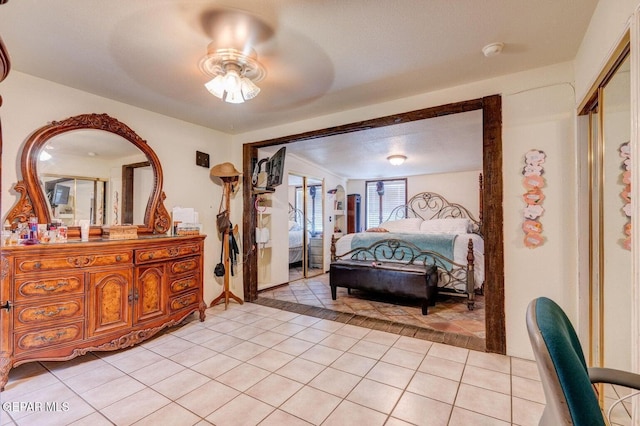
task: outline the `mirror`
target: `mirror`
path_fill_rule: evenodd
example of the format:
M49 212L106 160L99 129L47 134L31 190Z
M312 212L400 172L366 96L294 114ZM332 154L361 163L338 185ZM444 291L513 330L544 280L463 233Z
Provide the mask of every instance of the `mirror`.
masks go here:
M590 223L590 249L592 258L590 274L590 329L594 331L590 338L589 365L604 366L625 370L632 369L631 355L633 351L628 337L631 333L630 321L632 317L631 306L628 301L632 291L632 284L630 177L632 165L630 161L631 117L631 87L629 50L627 46L612 67L608 77L601 85L594 100L585 112L589 119L589 145L591 182L589 213Z
M15 190L23 195L6 218L11 222L26 222L30 216L37 216L40 223L49 223L57 219L70 226L70 236L76 235L78 220L90 220L93 235L100 234L102 225L133 224L138 225L138 234L167 233L171 220L162 202L165 197L162 191L162 170L157 156L144 140L123 123L105 114L85 114L49 124L35 131L28 139L23 150L21 161L23 181L16 183Z
M38 177L47 200L51 217L71 226L77 226L79 220L89 220L91 225L130 224L144 224L144 214L152 191L153 181L153 171L143 152L121 136L105 131L93 129L78 129L54 136L44 145L38 156L37 169Z
M324 273L324 201L323 180L293 173L289 173L288 183L289 219L290 223L295 222L295 226L289 226L289 282L299 279L313 277Z

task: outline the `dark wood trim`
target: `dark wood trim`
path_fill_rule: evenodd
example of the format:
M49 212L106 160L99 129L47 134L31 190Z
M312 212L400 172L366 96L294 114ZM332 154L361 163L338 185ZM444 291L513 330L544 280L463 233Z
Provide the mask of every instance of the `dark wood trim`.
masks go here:
M253 166L257 160L258 148L308 140L430 118L476 110L483 110L483 173L484 181L482 198L484 205L482 209L484 222L485 252L491 255L485 256L486 351L506 354L506 342L504 298L504 250L502 197L503 199L502 156L502 122L501 99L499 95L482 98L422 109L399 114L326 128L267 140L248 143L243 146L243 172L245 176L251 176ZM257 251L252 238L257 220L253 202L253 193L250 179L243 179L244 207L243 224L243 243L246 259L243 265L244 281L244 296L246 301L254 301L258 298L257 283Z
M243 174L246 178L242 179L243 185L243 230L242 234L244 255L246 260L243 263L244 301L255 301L258 296L258 288L257 284L258 278L257 248L253 238L255 234L254 230L257 225L257 218L256 211L254 207L254 199L252 183L250 177L252 175L254 164L257 162L258 148L255 144L245 144L243 147Z
M0 82L4 80L8 75L11 67L10 58L8 52L4 43L0 37Z
M498 95L483 98L483 209L483 231L485 239L485 253L490 253L485 258L485 306L486 350L490 352L506 354L505 302L504 295L504 247L503 224L502 132L502 118L501 99Z
M122 224L133 224L134 196L134 179L135 169L138 168L151 166L149 161L122 165L122 220L121 218Z

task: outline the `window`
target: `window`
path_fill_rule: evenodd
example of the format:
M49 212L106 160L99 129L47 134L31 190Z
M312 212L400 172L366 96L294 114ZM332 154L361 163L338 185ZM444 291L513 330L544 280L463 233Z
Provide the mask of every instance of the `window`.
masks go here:
M407 179L396 179L392 180L366 181L366 197L365 204L366 208L365 217L365 229L377 226L388 218L392 210L396 207L400 205L406 204L407 196L406 187Z

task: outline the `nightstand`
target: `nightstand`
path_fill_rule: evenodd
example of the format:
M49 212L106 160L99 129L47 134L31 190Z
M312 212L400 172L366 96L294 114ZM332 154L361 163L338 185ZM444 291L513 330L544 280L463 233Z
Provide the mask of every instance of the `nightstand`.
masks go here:
M323 268L323 238L314 238L312 237L309 241L309 268Z

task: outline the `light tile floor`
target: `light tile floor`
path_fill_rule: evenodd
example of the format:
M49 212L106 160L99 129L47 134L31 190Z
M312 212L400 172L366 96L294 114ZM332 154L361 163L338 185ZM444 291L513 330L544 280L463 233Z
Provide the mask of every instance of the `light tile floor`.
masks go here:
M13 369L5 391L1 393L0 425L226 425L536 425L543 408L544 398L535 363L527 360L482 352L298 314L250 303L239 305L231 303L226 311L223 305L208 309L206 321L201 323L195 318L133 348L113 352L95 353L64 362L28 363Z

